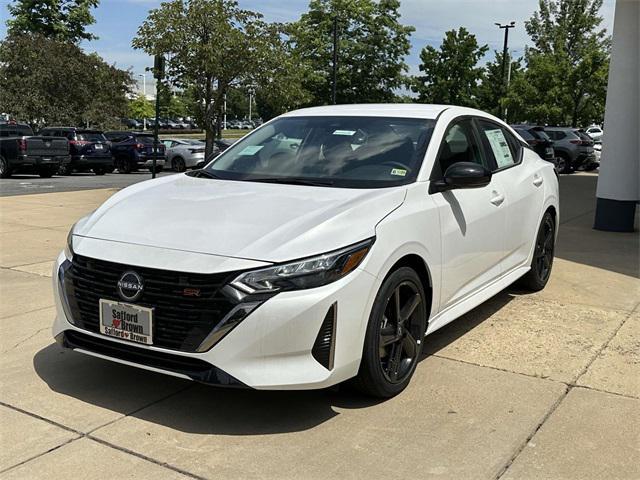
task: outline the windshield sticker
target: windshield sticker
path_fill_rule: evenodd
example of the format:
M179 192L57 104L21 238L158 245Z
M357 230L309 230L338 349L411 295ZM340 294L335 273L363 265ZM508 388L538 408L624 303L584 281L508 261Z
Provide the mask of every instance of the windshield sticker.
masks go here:
M257 146L248 146L243 149L239 154L241 156L249 156L254 155L260 151L263 147L264 146L259 145Z
M402 176L402 177L406 176L408 170L395 168L391 170L391 175L398 176Z
M487 130L484 132L488 140L499 168L511 165L515 163L512 156L511 151L502 131L503 130L497 129Z
M349 136L351 136L355 135L356 131L350 130L335 130L333 133L333 135Z

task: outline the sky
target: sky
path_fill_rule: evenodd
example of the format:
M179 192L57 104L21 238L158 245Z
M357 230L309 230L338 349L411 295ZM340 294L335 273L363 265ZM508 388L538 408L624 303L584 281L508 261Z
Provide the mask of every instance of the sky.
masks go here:
M439 46L446 31L464 26L477 37L479 43L488 45L491 51L482 62L493 59L493 51L503 49L503 31L494 26L495 22L506 23L516 21L516 28L509 31L509 48L515 57L521 56L529 40L523 24L537 8L538 0L401 0L401 21L405 24L414 26L416 30L411 37L412 49L406 60L410 73L418 73L420 50L426 45ZM162 0L101 0L99 7L93 11L97 22L88 29L98 36L98 40L82 43L87 52L95 51L109 63L115 63L119 68L130 69L137 76L153 63L151 58L142 52L131 49L131 41L140 25L147 16L149 10L158 7ZM240 7L262 13L267 21L287 22L296 20L308 7L308 0L239 0ZM601 13L604 18L603 26L612 31L615 0L605 0ZM9 16L7 6L11 0L0 0L0 39L6 35L5 23Z

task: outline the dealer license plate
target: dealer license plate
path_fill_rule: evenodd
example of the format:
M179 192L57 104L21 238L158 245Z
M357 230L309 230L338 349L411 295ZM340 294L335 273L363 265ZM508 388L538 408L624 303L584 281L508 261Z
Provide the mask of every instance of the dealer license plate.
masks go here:
M105 335L125 340L151 345L152 341L153 308L148 308L110 300L100 299L99 303L100 309L100 332Z

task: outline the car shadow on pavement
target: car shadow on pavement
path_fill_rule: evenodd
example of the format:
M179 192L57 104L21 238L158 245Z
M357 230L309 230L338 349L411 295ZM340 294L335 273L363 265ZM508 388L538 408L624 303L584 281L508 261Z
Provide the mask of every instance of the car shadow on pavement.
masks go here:
M99 359L63 349L54 343L36 353L33 362L36 373L53 391L108 410L187 433L229 435L260 435L304 431L324 423L340 414L342 409L366 409L384 401L361 396L349 384L318 391L261 391L245 389L227 389L203 385ZM426 349L421 360L435 353L473 329L514 298L508 291L503 291L477 308L426 338ZM139 398L140 402L130 401Z

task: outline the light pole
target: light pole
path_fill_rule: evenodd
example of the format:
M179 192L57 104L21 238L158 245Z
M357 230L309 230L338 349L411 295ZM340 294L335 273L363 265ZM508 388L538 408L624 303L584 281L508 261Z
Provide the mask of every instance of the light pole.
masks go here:
M337 80L338 58L338 18L335 14L333 21L333 53L332 76L332 104L336 105L337 89Z
M227 95L225 92L224 97L224 105L223 124L223 129L226 130L227 128Z
M505 31L504 36L503 54L502 61L502 72L503 94L503 100L506 96L508 85L508 81L506 78L506 70L508 51L508 37L509 29L515 27L515 21L512 21L508 24L504 24L496 23L494 24Z
M249 96L249 122L251 122L252 114L252 102L253 96L255 93L255 89L252 85L248 90Z
M144 73L142 74L138 74L139 77L142 77L143 81L143 96L146 103L147 98L146 95L146 74ZM143 130L146 130L147 128L146 121L146 117L143 117Z

